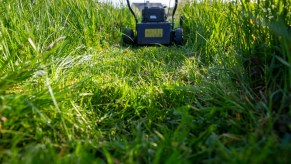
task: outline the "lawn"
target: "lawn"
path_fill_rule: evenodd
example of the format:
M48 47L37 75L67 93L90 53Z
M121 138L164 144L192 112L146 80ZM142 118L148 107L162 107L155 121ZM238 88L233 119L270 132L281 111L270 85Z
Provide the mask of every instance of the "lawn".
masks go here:
M291 150L291 48L291 3L286 0L259 1L255 3L242 0L237 3L225 3L218 1L189 2L179 9L179 14L184 16L183 32L185 41L183 46L154 46L132 47L121 42L122 32L126 27L135 28L134 20L128 9L101 3L91 0L44 1L40 0L0 0L0 24L0 163L225 163L288 163Z

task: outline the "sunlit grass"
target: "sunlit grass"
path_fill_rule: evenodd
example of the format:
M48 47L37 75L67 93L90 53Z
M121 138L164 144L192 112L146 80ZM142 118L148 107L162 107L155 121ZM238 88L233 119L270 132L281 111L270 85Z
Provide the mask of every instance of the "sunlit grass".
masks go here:
M200 162L219 163L223 161L236 163L287 162L291 150L290 139L290 46L290 26L290 13L280 6L284 5L290 10L290 1L274 1L274 5L266 3L255 4L242 1L242 6L231 3L212 2L190 3L179 12L185 17L183 26L186 42L183 47L127 47L120 44L121 32L123 28L133 26L134 20L126 9L116 9L110 5L97 3L91 0L83 1L17 1L9 0L0 5L0 116L0 163L38 163L42 162L59 163L144 163L191 163Z

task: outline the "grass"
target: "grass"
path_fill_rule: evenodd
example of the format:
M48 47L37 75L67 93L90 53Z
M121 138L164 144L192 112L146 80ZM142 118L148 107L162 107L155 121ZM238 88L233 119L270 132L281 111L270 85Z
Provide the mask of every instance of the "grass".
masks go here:
M210 2L190 3L182 8L180 12L185 18L183 27L186 43L181 47L127 47L120 44L121 30L127 27L134 27L134 20L127 10L115 8L109 4L101 4L94 1L75 1L69 0L65 2L49 1L7 0L0 7L0 132L0 163L188 163L250 163L272 162L287 163L291 148L290 139L290 74L290 24L290 2L286 0L255 3L240 1L242 5L233 3Z

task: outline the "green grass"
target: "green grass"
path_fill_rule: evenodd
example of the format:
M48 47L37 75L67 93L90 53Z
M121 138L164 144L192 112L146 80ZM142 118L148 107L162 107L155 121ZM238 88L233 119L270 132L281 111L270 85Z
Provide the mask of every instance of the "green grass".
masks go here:
M4 1L0 7L0 163L184 163L274 163L287 163L291 152L290 138L291 134L290 93L291 88L290 27L291 22L290 1L273 1L269 3L262 1L258 4L241 1L241 4L215 2L189 3L178 12L185 17L183 28L186 42L184 46L130 47L120 44L121 30L127 27L134 27L134 20L127 9L119 9L107 4L99 4L92 0L80 1L68 0L64 2L34 0L8 0Z

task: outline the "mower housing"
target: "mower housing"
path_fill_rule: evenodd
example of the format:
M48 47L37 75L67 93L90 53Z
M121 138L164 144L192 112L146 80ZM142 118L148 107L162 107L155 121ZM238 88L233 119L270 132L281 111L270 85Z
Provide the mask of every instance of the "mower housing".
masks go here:
M127 4L136 21L136 33L131 29L125 29L123 37L123 42L127 44L138 45L155 45L159 44L166 45L170 45L174 43L178 45L182 45L183 41L183 32L181 28L174 29L174 15L177 8L178 0L175 0L175 5L172 16L172 22L167 21L167 16L165 11L165 7L150 7L150 3L147 1L144 8L142 10L142 18L141 22L138 22L137 18L130 5L129 0L127 0Z

